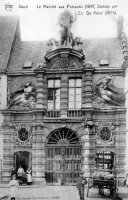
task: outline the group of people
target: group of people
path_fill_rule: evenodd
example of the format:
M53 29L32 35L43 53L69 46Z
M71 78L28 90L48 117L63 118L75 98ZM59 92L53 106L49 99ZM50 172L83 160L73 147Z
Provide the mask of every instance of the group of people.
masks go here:
M11 188L11 200L15 200L17 195L17 188L20 184L22 180L22 177L24 173L24 169L20 166L16 174L16 170L14 169L13 168L11 176L12 178L10 182L9 181L9 185ZM84 200L84 187L86 183L87 185L87 181L86 178L83 177L83 173L81 172L77 182L77 186L80 198L80 200ZM28 185L32 184L32 181L31 170L28 168L26 172L27 174L27 183Z
M26 172L24 170L21 165L18 169L19 170L17 170L13 168L11 174L11 182L10 180L9 185L11 188L11 200L15 200L15 199L17 195L17 187L23 183L26 176L26 179L27 185L31 185L32 183L32 176L30 168L27 169Z
M26 173L20 164L20 168L19 166L18 170L14 169L12 169L11 177L15 176L17 180L18 180L20 185L24 182L27 182L27 185L31 185L32 183L32 176L30 168L29 167L26 171Z

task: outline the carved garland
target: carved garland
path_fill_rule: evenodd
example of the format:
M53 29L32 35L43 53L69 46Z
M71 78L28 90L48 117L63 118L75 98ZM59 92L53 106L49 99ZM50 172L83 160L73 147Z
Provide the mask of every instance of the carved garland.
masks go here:
M102 123L98 130L97 129L96 140L96 144L99 145L114 145L115 131L114 132L115 128L115 125L112 123Z
M16 147L17 146L30 146L32 141L32 130L31 132L32 127L31 124L17 124L19 125L15 125L14 139Z

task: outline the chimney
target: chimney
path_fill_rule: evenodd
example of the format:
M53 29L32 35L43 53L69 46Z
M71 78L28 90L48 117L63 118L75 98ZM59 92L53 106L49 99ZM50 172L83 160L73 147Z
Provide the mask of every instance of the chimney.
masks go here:
M123 30L123 25L124 21L123 16L119 16L117 22L117 34L118 38L122 38L121 37Z

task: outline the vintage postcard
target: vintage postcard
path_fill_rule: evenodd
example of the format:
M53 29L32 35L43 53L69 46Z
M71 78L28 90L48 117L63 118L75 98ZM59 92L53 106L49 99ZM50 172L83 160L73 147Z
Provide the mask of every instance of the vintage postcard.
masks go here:
M0 3L0 199L26 199L54 200L115 199L128 199L128 110L128 11L127 13L128 4L127 0L93 0L51 0L1 0Z

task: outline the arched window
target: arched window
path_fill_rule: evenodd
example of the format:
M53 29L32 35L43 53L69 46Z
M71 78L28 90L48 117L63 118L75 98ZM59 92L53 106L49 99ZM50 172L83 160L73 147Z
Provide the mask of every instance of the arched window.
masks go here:
M56 144L60 145L63 144L72 145L79 144L79 139L75 132L69 129L65 128L60 128L62 129L58 129L52 132L49 136L47 140L47 144Z

